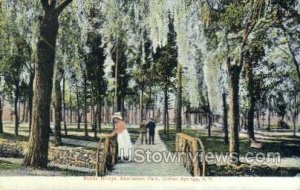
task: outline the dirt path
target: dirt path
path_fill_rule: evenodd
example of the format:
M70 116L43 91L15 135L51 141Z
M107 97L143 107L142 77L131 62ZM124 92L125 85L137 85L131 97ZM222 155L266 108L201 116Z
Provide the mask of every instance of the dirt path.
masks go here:
M178 163L166 162L162 159L160 163L158 157L160 156L154 157L154 154L158 155L167 154L169 153L165 145L160 138L157 130L155 136L155 145L141 144L141 138L140 136L133 146L133 152L139 151L144 157L147 151L152 153L153 157L152 161L148 162L145 160L144 162L140 162L141 159L137 159L137 154L135 157L133 154L133 161L130 162L118 163L112 171L107 175L118 176L190 176L186 169ZM155 158L157 159L155 162Z

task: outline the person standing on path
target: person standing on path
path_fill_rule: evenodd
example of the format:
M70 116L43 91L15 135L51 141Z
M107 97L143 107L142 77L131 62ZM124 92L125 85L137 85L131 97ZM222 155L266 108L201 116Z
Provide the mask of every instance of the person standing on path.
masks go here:
M156 127L155 122L155 121L152 117L148 123L147 122L146 128L148 129L149 137L149 144L153 144L154 145L155 128Z
M144 118L140 124L140 130L141 140L141 144L143 144L145 138L145 142L147 145L147 133L146 120L145 122Z
M117 112L115 113L114 113L112 117L115 124L115 130L114 132L118 134L117 138L118 144L118 156L121 160L121 162L124 158L124 160L128 160L131 156L132 150L132 145L129 134L122 116L121 117L121 113Z

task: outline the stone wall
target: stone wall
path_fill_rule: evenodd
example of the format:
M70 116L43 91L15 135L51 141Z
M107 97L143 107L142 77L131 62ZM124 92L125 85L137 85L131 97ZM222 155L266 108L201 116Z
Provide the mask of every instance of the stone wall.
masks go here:
M7 157L18 158L22 158L24 154L24 150L27 145L27 141L17 140L13 138L15 137L10 136L6 136L4 133L4 138L0 138L0 157Z
M5 143L1 143L0 146L0 157L5 157L22 158L23 156L23 147L19 146L20 145Z
M93 169L95 169L96 165L96 150L88 149L81 147L70 147L62 146L60 147L51 147L49 150L49 159L52 163L66 165L70 166L83 167Z

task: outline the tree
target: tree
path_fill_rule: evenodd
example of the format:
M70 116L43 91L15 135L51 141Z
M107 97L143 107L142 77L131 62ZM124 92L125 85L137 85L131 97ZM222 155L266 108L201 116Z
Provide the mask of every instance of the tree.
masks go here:
M168 26L169 30L167 36L167 43L165 46L157 48L156 52L153 57L154 61L154 66L153 71L155 74L154 79L158 81L159 84L162 88L164 95L164 111L163 118L164 128L164 132L169 131L168 119L169 99L169 91L171 87L174 87L172 80L172 77L174 77L174 70L177 65L177 58L178 54L177 52L176 37L176 33L174 29L174 25L173 20L169 14L169 22Z
M100 132L101 128L101 105L102 97L106 92L106 88L107 84L105 79L104 78L104 62L105 58L104 55L103 48L101 48L101 36L98 34L90 33L88 35L87 47L90 49L90 52L85 55L85 61L87 72L87 77L91 82L91 87L93 90L91 91L96 93L92 94L92 98L95 97L96 102L97 106L95 120L96 118L99 130ZM94 126L94 131L95 137L96 139L97 130L97 126Z
M182 128L182 96L182 65L178 64L177 69L177 88L176 105L176 130L177 132L181 132Z
M251 142L256 142L255 138L254 129L254 114L256 106L258 109L258 103L261 98L262 90L262 86L260 78L256 76L253 70L257 67L259 63L265 55L264 48L263 44L266 44L266 39L265 41L266 35L265 31L259 31L261 32L256 32L254 39L248 45L248 51L245 52L245 65L244 69L246 74L245 78L249 81L247 81L247 86L249 97L249 109L247 115L247 123L248 137Z
M296 1L298 0L292 0L286 1L274 0L271 5L273 9L274 21L276 21L272 24L276 27L280 28L283 32L287 40L287 44L288 50L290 53L290 55L295 66L298 78L300 81L300 64L297 55L299 52L299 32L297 32L297 27L294 27L300 24L300 19L299 11L297 11L297 2L298 4L300 3ZM288 53L285 51L284 49L285 53Z
M130 76L127 69L128 67L128 63L126 53L127 48L125 39L126 40L124 35L127 34L123 31L120 31L120 32L116 40L116 44L114 44L114 48L112 51L112 60L114 61L114 65L112 67L112 76L114 76L114 112L122 112L123 117L124 115L124 103L125 97L127 93L129 80L130 80Z
M297 117L299 113L299 109L300 105L299 98L298 98L300 94L300 90L299 85L297 89L297 87L293 90L290 92L290 96L291 102L293 102L291 106L290 107L290 111L292 115L292 119L294 131L293 135L296 136L296 123Z
M58 18L61 13L72 0L66 0L57 5L56 0L46 1L48 0L40 0L43 8L43 13L40 17L39 24L39 39L37 43L37 56L35 66L34 88L33 103L33 115L32 128L29 141L28 150L24 158L23 165L38 168L43 168L47 167L48 159L48 149L50 126L50 107L52 87L53 72L54 68L56 40L59 26Z
M286 116L286 110L287 106L282 93L278 93L278 96L276 98L276 102L275 104L276 108L276 112L281 119L282 122L284 119L285 114Z
M61 130L62 112L62 93L61 86L60 84L64 74L63 68L63 64L61 63L59 63L55 65L54 78L54 94L53 103L55 111L55 142L56 146L60 146L62 144L61 137Z
M240 76L244 63L244 58L245 50L247 47L250 34L255 30L260 19L262 18L265 5L265 1L254 1L250 0L245 2L231 1L226 2L218 1L221 6L214 6L210 3L208 3L209 10L205 12L208 13L205 20L213 20L217 26L213 26L218 30L225 30L224 46L226 47L226 61L228 73L228 79L229 85L228 89L229 99L229 127L230 131L229 136L229 151L232 164L239 164L239 123L240 117L239 98ZM228 38L230 33L234 35L234 37ZM214 38L209 41L215 43ZM242 36L239 36L241 32Z
M6 58L1 67L2 73L4 77L6 87L7 91L5 92L11 93L12 91L14 101L14 105L15 125L15 135L18 136L19 122L20 122L18 108L19 108L18 103L19 105L20 95L21 97L22 86L27 86L23 83L25 83L21 77L26 61L28 61L29 57L29 47L25 40L23 36L22 36L15 30L11 30L11 36L10 36L13 49L12 53L8 56ZM9 29L11 29L10 26Z
M139 53L132 53L134 58L135 59L128 63L133 66L135 65L132 76L137 85L137 88L140 94L139 95L140 103L139 101L140 107L140 121L142 121L146 117L144 109L145 95L147 89L149 89L149 97L147 101L146 102L146 112L148 111L151 100L152 87L154 83L153 79L152 66L152 52L153 54L152 46L151 42L148 36L147 32L144 32L142 36L143 39L138 49L133 49Z
M226 99L226 94L225 91L222 95L223 107L223 124L224 136L224 140L225 144L228 144L229 143L228 136L228 107Z

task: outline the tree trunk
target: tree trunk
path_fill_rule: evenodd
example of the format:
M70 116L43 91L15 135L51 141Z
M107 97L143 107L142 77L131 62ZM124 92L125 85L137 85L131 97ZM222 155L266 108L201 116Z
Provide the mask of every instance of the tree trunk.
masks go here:
M223 121L224 137L224 143L227 144L229 143L228 138L228 111L226 99L226 93L224 93L222 94L223 104Z
M69 119L70 117L70 121L71 125L73 122L73 118L72 105L72 97L71 84L70 86L69 93L70 91L69 104L70 104L69 109L70 116Z
M15 89L16 87L15 92L14 108L15 112L15 136L18 136L19 124L19 114L18 109L19 93L20 95L19 90L20 92L19 86L19 82L20 81L16 82Z
M134 121L135 124L138 124L138 119L139 121L138 114L138 108L137 104L135 104L135 108Z
M118 62L119 58L119 46L118 39L117 37L116 51L115 68L115 74L114 79L115 77L114 84L114 96L113 107L113 111L114 113L119 111L118 108L118 101L119 97L118 90L119 86L118 85L118 72L119 66Z
M255 141L254 128L254 107L255 103L251 102L253 103L250 103L250 109L248 110L247 119L247 125L248 137L249 141Z
M97 116L98 130L100 134L101 130L101 126L102 118L101 119L102 110L101 112L102 107L101 103L100 92L98 92L97 101ZM124 119L124 116L123 117Z
M164 108L163 121L164 129L164 133L166 133L167 129L167 121L168 105L168 91L167 86L165 86L164 91Z
M259 108L256 112L257 126L257 128L260 128L260 117Z
M146 116L147 114L149 121L151 117L151 110L150 110L152 95L152 89L150 86L149 93L149 97L147 101L146 110Z
M87 140L88 136L88 131L87 116L88 109L87 106L87 79L85 73L83 77L84 79L84 115L85 113L84 122L84 131L85 137Z
M90 111L91 109L90 114L91 112L90 117L91 127L94 132L94 124L92 123L94 123L93 119L94 115L94 109L93 105L94 107L93 103L93 99L91 96L91 101L90 105L91 103L90 107Z
M203 114L201 112L199 115L199 120L201 127L203 124ZM196 122L195 123L196 125Z
M29 107L29 102L27 102L26 110L25 114L25 118L24 122L27 123L28 123Z
M101 106L101 91L98 90L95 92L96 96L96 116L95 121L96 119L96 126L94 127L98 128L96 133L99 132L101 132L101 119L102 121L101 114L102 114L101 109L102 109ZM123 100L122 101L122 114L124 114ZM98 83L97 87L98 85L98 89L100 89L100 85ZM97 137L97 133L96 135L95 139ZM124 119L124 115L122 116Z
M0 133L3 133L3 118L2 120L3 112L2 99L0 96Z
M22 121L21 120L21 101L19 96L18 105L18 113L19 125ZM19 91L20 93L20 90Z
M211 137L211 125L212 127L213 116L211 111L208 105L208 137Z
M167 110L166 117L166 122L167 128L167 132L169 132L169 112Z
M102 108L101 99L98 105L99 109L98 107L99 111L97 112L99 112L98 117L98 128L99 134L101 132L102 128L102 123L101 125L102 121Z
M250 61L246 61L245 67L246 75L246 76L248 80L247 89L249 94L250 102L249 100L250 105L247 116L247 125L248 137L249 141L254 141L255 143L254 126L254 120L255 106L256 102L254 85L253 74L252 64Z
M234 65L231 66L229 61L228 67L229 66L228 70L229 72L229 102L229 127L230 131L229 136L229 146L230 162L233 164L238 164L239 162L239 135L238 131L239 125L239 80L241 68L240 66Z
M293 135L296 136L296 119L298 114L297 111L297 95L295 91L294 94L295 92L294 97L294 111L292 113L293 116L292 117L293 123L294 131Z
M104 100L104 111L105 109L104 114L105 124L108 124L109 122L109 108L107 100L107 97L105 97Z
M191 126L191 113L190 115L191 107L190 102L188 102L188 104L186 108L186 113L185 114L186 120L186 124L187 128L190 128Z
M66 109L65 94L66 91L65 86L65 80L66 82L65 77L65 73L63 76L63 93L62 91L63 95L62 94L63 98L62 96L63 106L63 115L64 127L64 131L66 137L67 135L67 131L66 116Z
M182 67L179 63L178 65L177 70L177 88L176 105L176 130L177 132L181 132L182 130Z
M34 90L33 101L33 105L32 128L29 141L28 148L23 161L23 165L35 168L46 168L48 161L48 149L50 125L50 109L53 73L55 60L55 55L56 39L59 27L58 16L62 11L72 0L66 0L60 4L56 9L55 6L56 1L48 1L42 0L42 4L44 9L44 15L40 15L39 35L39 39L37 43L37 61L35 65Z
M248 111L246 109L244 116L243 114L244 126L244 130L247 130L247 115Z
M54 115L55 119L54 118L55 134L55 144L56 146L60 146L62 144L61 137L61 131L62 105L62 93L60 84L63 76L62 65L63 67L62 63L59 63L55 65L54 82L54 107L55 111Z
M93 84L91 84L91 98L92 114L92 118L91 116L92 122L92 128L94 132L94 137L96 140L97 136L97 124L96 120L97 116L97 109L95 114L95 106L94 97L93 99L94 95Z
M207 123L208 133L208 137L211 137L211 128L213 120L213 114L210 108L210 103L208 95L208 93L206 94L207 98L207 104L208 104L206 112L207 112L207 117L208 121Z
M125 93L121 93L124 94L120 97L121 105L121 114L123 118L124 122L125 120L125 100L126 96L125 98Z
M25 100L24 99L23 105L23 109L22 112L23 110L22 117L22 122L25 122L26 114L27 110L26 112L27 108L27 104Z
M29 135L30 135L32 123L32 119L33 105L33 86L35 73L35 69L33 69L33 70L30 74L29 86L28 101L29 118ZM34 53L32 53L32 60L34 66L37 58L36 52Z
M143 110L143 106L144 102L143 104L144 94L144 89L141 89L140 100L140 123L144 118Z
M78 86L76 82L76 95L77 109L77 129L80 129L81 118L80 111L80 106L79 93Z

